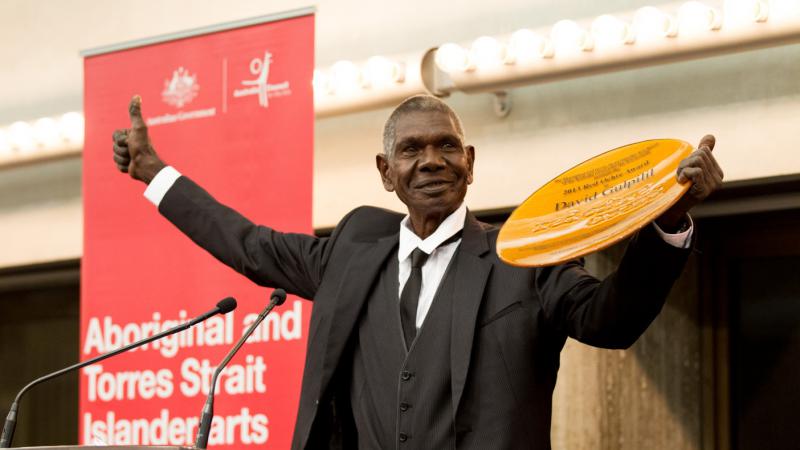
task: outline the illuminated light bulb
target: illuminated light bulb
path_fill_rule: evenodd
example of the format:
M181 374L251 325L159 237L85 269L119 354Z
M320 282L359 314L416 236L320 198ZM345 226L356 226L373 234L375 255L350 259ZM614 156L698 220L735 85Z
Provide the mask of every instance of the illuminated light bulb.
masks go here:
M471 66L468 52L463 48L457 44L451 43L445 43L437 49L435 57L436 64L442 71L450 73L473 70L471 69L475 68Z
M769 5L769 10L770 20L781 21L795 19L800 17L800 0L770 0Z
M677 35L677 23L672 17L657 8L651 6L647 6L637 10L634 16L633 26L636 40L642 42L658 40L667 37L673 37Z
M479 69L485 69L495 67L503 64L504 60L505 50L501 44L494 38L487 36L482 36L475 40L472 45L470 51L470 60L474 66Z
M611 15L601 15L594 20L591 26L591 33L594 40L598 47L612 47L626 44L630 44L634 42L634 35L629 25L625 22Z
M724 21L726 26L748 25L754 22L761 22L766 21L768 14L768 6L764 1L758 0L725 0L723 8L724 14Z
M377 88L389 86L404 81L404 75L401 65L394 61L382 56L372 56L366 63L364 67L363 74L365 84L371 87Z
M357 66L351 61L342 60L337 62L331 67L329 80L332 92L339 94L351 93L355 91L360 87L361 79L360 72Z
M33 136L34 131L30 124L23 122L14 122L9 128L9 140L12 147L24 153L30 152L36 148L36 143Z
M53 147L60 141L60 137L57 122L51 118L42 118L35 121L33 128L35 141L40 145L44 147Z
M678 21L679 33L682 35L690 35L720 29L722 16L713 8L698 1L688 1L679 8L678 15Z
M12 151L10 140L8 134L4 129L0 129L0 157L3 157L11 155Z
M315 93L317 95L325 94L330 93L330 86L328 77L325 72L319 69L315 69L313 73L312 85Z
M58 122L58 130L61 137L69 143L78 144L82 144L84 137L84 118L82 114L75 112L70 112L63 115Z
M527 62L534 61L539 59L552 57L554 51L550 40L528 29L520 29L513 33L510 38L506 53L506 63Z
M593 47L593 43L591 37L588 32L582 28L575 22L570 20L563 20L556 23L551 30L551 37L555 50L556 55L563 54L574 54L583 51L590 51Z

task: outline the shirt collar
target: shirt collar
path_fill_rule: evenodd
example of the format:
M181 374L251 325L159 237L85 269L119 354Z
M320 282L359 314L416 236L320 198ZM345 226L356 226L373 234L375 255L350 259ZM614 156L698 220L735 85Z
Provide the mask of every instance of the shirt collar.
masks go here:
M414 249L418 248L422 249L425 253L430 254L442 243L463 229L467 211L466 205L462 202L460 206L444 220L434 232L424 240L419 238L410 227L410 216L407 215L400 224L398 259L401 262L410 256Z

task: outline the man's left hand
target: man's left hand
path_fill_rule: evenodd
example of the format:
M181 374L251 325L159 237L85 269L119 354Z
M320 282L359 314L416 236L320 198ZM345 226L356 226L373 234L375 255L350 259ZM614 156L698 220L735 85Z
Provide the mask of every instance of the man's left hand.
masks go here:
M677 172L678 182L683 184L691 181L692 185L679 201L657 219L656 222L664 232L677 232L684 223L687 213L695 206L701 202L722 185L723 172L712 153L715 143L715 136L706 134L701 140L697 149L686 158L680 162Z

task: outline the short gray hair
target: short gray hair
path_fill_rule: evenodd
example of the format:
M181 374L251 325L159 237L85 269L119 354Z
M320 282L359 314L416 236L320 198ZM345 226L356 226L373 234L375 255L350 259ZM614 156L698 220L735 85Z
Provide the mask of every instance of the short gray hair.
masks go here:
M395 108L385 123L383 134L383 145L384 153L388 158L393 155L396 138L396 125L399 118L408 113L415 112L431 112L436 111L448 114L452 119L459 137L463 144L464 138L464 134L462 122L458 116L452 108L440 99L430 95L422 94L410 97L405 100Z

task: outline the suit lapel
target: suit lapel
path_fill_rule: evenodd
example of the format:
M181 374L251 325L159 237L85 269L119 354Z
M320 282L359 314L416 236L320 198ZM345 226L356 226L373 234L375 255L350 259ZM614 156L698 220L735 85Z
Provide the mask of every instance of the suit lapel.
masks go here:
M457 254L456 278L457 284L453 305L451 333L451 379L453 410L455 416L463 393L469 367L477 317L486 283L492 267L492 263L479 257L489 250L488 235L471 213L467 213L461 246Z
M380 239L376 242L366 242L361 244L350 260L347 270L348 274L341 285L336 296L337 300L326 339L325 354L320 388L321 392L328 383L339 362L346 343L353 331L357 329L356 325L366 299L373 284L377 281L380 269L384 266L386 258L390 256L398 241L398 235L394 234Z

